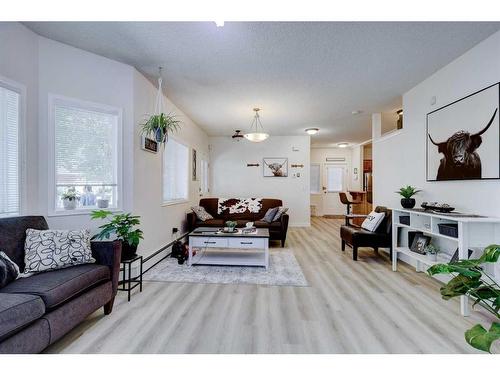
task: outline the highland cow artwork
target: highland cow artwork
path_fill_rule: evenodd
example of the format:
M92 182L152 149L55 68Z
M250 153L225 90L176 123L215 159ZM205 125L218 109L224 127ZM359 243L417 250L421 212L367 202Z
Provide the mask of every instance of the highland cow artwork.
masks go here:
M490 179L500 179L500 115L499 111L500 93L500 84L496 84L475 93L427 114L427 181Z
M264 177L288 177L288 158L263 158Z

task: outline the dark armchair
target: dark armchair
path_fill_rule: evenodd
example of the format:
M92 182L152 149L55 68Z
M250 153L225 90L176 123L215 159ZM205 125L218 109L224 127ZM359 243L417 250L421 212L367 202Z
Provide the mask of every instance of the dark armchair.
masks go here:
M375 209L376 212L385 212L385 217L375 232L368 231L358 226L351 224L342 225L340 229L342 251L345 251L346 244L353 248L353 260L357 261L358 249L360 247L372 247L376 253L379 248L388 248L392 257L392 211L382 206L377 206ZM359 217L359 214L354 216Z

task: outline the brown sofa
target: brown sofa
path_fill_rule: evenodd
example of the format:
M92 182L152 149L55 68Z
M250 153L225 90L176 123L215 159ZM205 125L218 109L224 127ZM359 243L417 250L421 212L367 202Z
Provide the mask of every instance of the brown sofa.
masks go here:
M199 205L205 208L206 211L214 217L214 219L203 221L199 220L193 212L187 213L187 218L188 230L191 231L198 227L213 227L222 228L227 220L236 221L238 227L243 227L248 222L253 221L256 228L268 228L270 233L270 240L277 240L281 241L281 246L284 247L286 239L289 217L285 212L278 221L270 223L261 221L268 209L284 205L280 199L270 199L266 198L262 199L262 207L258 213L251 213L247 211L243 213L218 215L218 198L204 198L200 200Z
M0 289L0 353L38 353L59 339L85 319L90 314L104 306L104 314L111 313L115 296L117 291L121 253L121 243L117 241L91 242L91 251L97 263L80 265L53 271L40 273L27 278L17 279ZM30 228L42 230L48 229L47 222L40 215L0 219L0 248L20 267L21 273L24 269L24 246L26 229Z
M341 243L341 248L344 252L346 244L352 247L353 251L353 260L357 261L358 251L358 247L372 247L376 253L379 248L389 248L390 254L392 258L392 211L382 206L377 206L375 209L376 212L385 212L385 217L374 233L352 224L342 225L340 229ZM353 215L353 217L359 217L359 215ZM350 219L349 214L346 220Z

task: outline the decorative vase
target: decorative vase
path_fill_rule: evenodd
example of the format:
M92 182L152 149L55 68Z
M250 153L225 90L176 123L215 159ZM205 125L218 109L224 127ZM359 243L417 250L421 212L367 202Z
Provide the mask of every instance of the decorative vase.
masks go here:
M133 246L129 244L129 243L125 241L121 241L122 245L122 256L121 254L122 259L127 260L134 258L136 255L137 250L137 246Z
M65 210L74 210L76 207L76 200L75 198L71 199L66 198L64 199L63 200L63 206Z
M97 204L98 208L108 208L109 204L109 199L97 199Z
M415 207L416 202L414 198L402 198L401 200L401 204L403 208L411 209Z

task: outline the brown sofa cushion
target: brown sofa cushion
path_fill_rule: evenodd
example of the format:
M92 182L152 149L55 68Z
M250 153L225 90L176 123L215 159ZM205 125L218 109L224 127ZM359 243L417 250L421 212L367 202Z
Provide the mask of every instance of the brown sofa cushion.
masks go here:
M20 329L43 316L45 312L45 306L40 297L34 295L24 294L16 294L0 293L0 341L13 334Z
M263 198L262 201L262 206L261 210L257 213L251 213L247 212L243 213L219 215L218 212L218 198L201 198L199 205L205 208L206 211L210 214L216 219L222 219L224 222L228 220L236 220L257 221L262 219L269 208L279 207L283 205L281 200L277 199Z
M95 285L110 280L110 271L107 266L92 264L85 264L54 271L40 273L27 278L21 278L11 283L1 290L4 293L15 293L36 295L41 297L47 309L52 309L76 296Z

